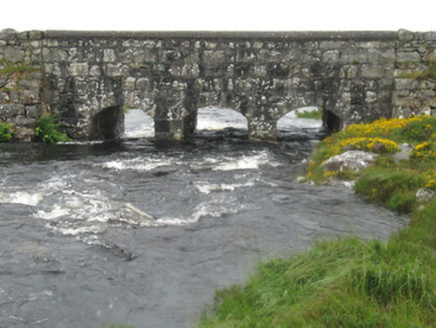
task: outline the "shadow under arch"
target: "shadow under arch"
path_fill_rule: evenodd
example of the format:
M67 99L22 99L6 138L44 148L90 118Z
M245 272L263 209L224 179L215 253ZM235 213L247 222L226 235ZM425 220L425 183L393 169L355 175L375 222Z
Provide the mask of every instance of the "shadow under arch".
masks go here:
M89 140L111 140L119 138L123 135L124 131L124 113L123 106L115 106L107 107L100 111L92 117L90 127Z

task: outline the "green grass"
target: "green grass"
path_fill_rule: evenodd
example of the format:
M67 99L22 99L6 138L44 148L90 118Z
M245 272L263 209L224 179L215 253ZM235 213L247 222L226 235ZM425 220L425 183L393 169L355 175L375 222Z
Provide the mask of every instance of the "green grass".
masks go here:
M294 327L434 327L436 316L436 298L435 291L436 259L434 249L410 241L405 243L397 237L384 244L378 241L361 241L356 237L342 240L318 242L312 249L289 259L275 259L261 265L244 286L235 286L216 292L215 301L215 310L202 316L199 327L257 327L261 328Z
M316 109L318 110L304 111L305 110L301 111L297 110L295 111L296 115L298 118L311 119L318 119L318 120L322 119L322 115L323 113L322 109Z
M244 285L236 285L216 292L214 308L202 314L198 327L234 328L328 327L408 327L436 327L436 198L424 204L418 202L415 195L417 190L424 187L436 191L436 166L434 138L436 129L436 118L426 118L419 123L389 122L377 126L357 127L333 136L320 144L312 158L308 179L321 181L332 173L341 178L340 171L327 174L320 165L332 152L345 151L337 145L347 138L366 137L381 137L398 142L405 140L416 147L409 161L396 162L389 154L383 154L366 170L360 173L346 173L343 177L357 179L355 186L356 193L369 201L378 203L400 213L410 213L411 225L393 236L385 243L376 240L364 241L356 237L341 240L319 241L310 250L286 259L273 259L260 265Z

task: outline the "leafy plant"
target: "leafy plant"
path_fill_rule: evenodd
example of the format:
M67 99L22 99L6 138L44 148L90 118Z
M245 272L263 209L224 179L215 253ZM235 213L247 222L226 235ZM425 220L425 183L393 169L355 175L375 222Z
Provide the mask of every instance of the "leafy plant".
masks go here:
M60 131L59 126L56 121L57 119L55 115L42 115L38 122L38 126L35 130L35 136L43 142L47 143L51 143L62 142L72 140L68 136Z
M6 142L11 140L12 138L12 133L10 129L10 126L7 124L0 122L0 142Z

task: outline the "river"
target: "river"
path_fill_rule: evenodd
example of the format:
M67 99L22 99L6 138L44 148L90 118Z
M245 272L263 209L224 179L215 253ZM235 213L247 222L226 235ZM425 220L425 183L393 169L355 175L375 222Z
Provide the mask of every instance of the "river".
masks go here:
M214 290L243 281L259 260L274 256L286 256L310 247L316 239L355 234L364 238L386 238L405 224L405 219L380 207L367 204L345 188L312 186L298 183L295 178L303 169L302 161L308 157L319 136L320 121L298 119L291 115L280 121L280 140L276 142L250 142L244 139L246 122L237 115L213 107L200 110L197 135L184 145L157 145L153 143L152 120L136 109L126 114L126 135L122 140L102 143L30 144L0 143L0 328L98 328L110 324L126 324L142 328L192 328L202 311L212 304Z

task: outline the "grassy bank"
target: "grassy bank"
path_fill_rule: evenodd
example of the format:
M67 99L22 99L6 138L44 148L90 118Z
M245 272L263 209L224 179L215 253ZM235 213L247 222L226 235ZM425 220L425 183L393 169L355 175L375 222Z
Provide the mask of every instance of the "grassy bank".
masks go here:
M321 184L333 178L356 179L355 192L370 201L379 203L396 211L411 214L411 225L384 243L377 241L363 241L357 238L320 242L306 252L286 259L275 259L260 265L245 285L240 285L216 292L215 308L202 316L199 327L417 327L436 327L436 198L426 202L417 200L416 193L419 189L436 190L436 118L422 117L409 119L380 120L371 124L355 125L319 143L308 166L307 179ZM380 155L371 167L361 172L329 172L321 164L329 158L352 149L356 149L374 152ZM405 142L413 146L413 150L408 160L396 162L391 156L399 149L398 145Z

